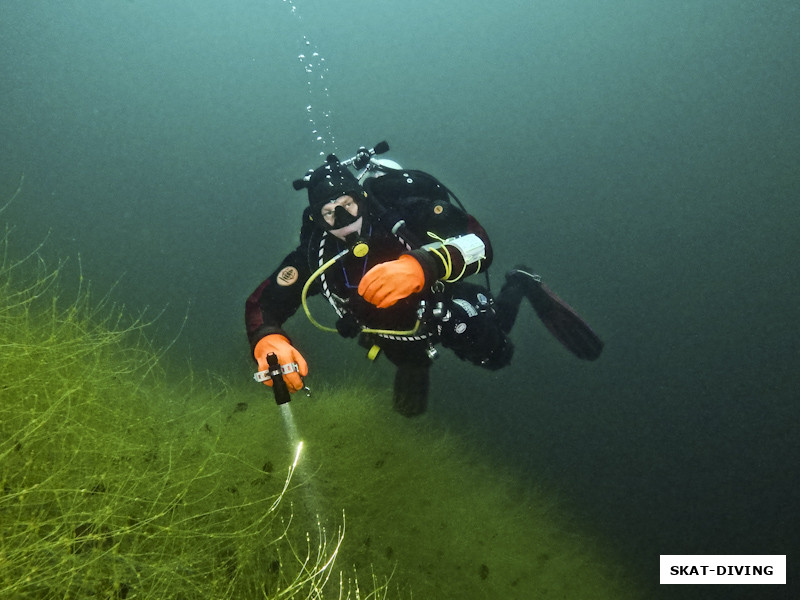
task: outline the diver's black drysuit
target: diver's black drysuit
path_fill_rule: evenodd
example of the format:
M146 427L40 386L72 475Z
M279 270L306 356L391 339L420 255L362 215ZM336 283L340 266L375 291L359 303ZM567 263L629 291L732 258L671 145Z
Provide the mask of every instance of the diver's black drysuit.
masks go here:
M427 406L428 376L433 345L439 343L452 350L462 359L489 369L498 369L510 363L514 347L507 336L517 315L523 291L506 284L496 302L486 287L464 282L464 277L488 269L493 258L488 236L477 220L452 203L446 189L430 176L417 171L404 171L366 180L366 215L361 234L370 249L362 259L348 253L319 275L309 287L308 296L323 293L339 316L336 329L345 337L359 337L364 346L377 345L398 368L394 383L394 406L398 412L410 416L424 412ZM278 333L291 339L281 326L300 307L302 288L314 272L346 247L345 243L318 226L310 208L304 212L299 246L282 260L279 266L248 298L245 311L246 329L252 350L263 336ZM378 308L364 300L357 291L361 278L372 266L396 259L408 252L421 263L426 282L431 285L388 308ZM457 248L447 248L452 270L445 283L442 262L418 245L469 234L476 234L485 246L485 259L467 266ZM408 331L414 328L421 299L427 303L420 329L409 335L382 333L360 334L362 326L379 330ZM400 218L406 223L399 237L390 230Z

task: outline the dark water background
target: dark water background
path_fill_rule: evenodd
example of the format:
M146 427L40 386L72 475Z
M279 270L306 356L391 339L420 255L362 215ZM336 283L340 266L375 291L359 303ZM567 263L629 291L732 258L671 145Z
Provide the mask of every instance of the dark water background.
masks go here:
M24 192L0 217L15 229L11 237L21 253L49 235L45 255L69 258L101 294L117 281L111 298L154 315L167 306L152 331L165 344L177 334L188 310L188 320L169 357L227 377L248 378L250 370L242 324L242 301L295 243L303 199L289 184L331 150L348 157L358 146L389 139L396 161L433 172L453 189L492 234L496 257L493 282L518 261L530 264L604 336L608 348L599 362L585 365L561 351L527 309L515 329L516 363L500 373L484 373L445 356L437 367L430 419L450 422L522 474L561 491L571 508L665 598L788 598L789 588L657 587L658 554L789 554L789 583L800 577L798 395L800 164L800 8L796 1L638 0L327 2L172 0L2 0L0 18L0 197L10 196L24 172ZM312 330L299 316L290 323L319 381L368 368L359 350ZM373 376L390 375L384 364Z

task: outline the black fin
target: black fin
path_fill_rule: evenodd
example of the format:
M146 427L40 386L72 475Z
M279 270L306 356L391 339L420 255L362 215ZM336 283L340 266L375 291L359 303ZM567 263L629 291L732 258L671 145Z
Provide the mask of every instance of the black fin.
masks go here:
M540 281L526 294L539 318L554 337L579 359L592 361L597 359L600 355L604 346L603 342L585 321L565 302Z

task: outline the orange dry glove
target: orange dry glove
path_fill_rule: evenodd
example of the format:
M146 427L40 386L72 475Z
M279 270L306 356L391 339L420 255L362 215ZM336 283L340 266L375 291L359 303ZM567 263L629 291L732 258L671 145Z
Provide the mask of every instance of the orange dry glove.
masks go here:
M387 262L376 265L365 274L358 287L358 293L366 300L379 308L387 308L404 298L423 289L425 282L425 276L422 267L418 261L410 255L402 255L396 260Z
M259 340L254 349L254 356L258 363L259 370L268 370L267 354L273 353L277 356L279 363L283 365L294 363L298 363L298 372L292 372L283 376L288 389L292 392L298 391L304 388L301 376L306 376L308 372L306 360L290 343L287 338L279 334L270 334ZM271 387L273 380L268 380L263 383Z

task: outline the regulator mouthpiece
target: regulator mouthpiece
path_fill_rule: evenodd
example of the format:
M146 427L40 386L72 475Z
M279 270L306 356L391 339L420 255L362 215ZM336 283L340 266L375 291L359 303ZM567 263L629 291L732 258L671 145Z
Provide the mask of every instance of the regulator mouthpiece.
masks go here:
M357 233L352 233L346 237L345 240L353 255L359 258L361 258L367 255L369 251L369 244Z

